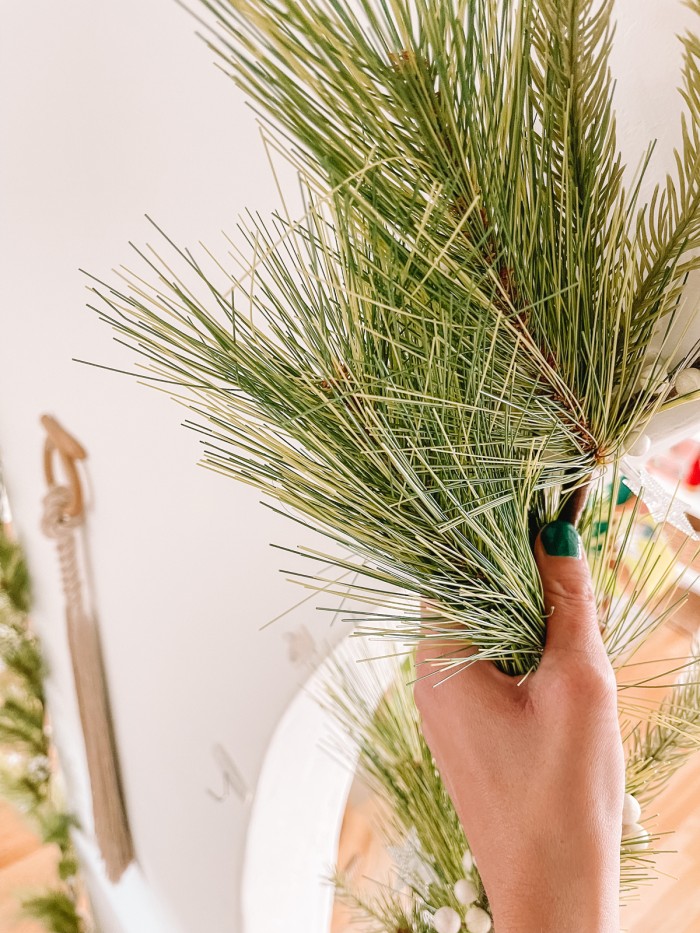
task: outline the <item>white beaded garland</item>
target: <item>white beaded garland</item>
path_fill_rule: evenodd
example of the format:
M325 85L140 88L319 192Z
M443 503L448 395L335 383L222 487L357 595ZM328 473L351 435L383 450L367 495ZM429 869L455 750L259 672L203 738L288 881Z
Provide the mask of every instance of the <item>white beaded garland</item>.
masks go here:
M626 844L628 848L634 851L643 851L649 848L650 842L650 833L639 824L634 824L623 826L623 839L633 840Z
M492 926L492 921L490 915L480 907L473 906L468 909L466 916L466 922L469 933L489 933Z
M652 362L644 366L641 371L634 389L635 392L648 389L653 379L656 383L654 390L654 394L659 394L665 387L664 381L668 375L665 364L660 360L658 363ZM664 378L661 379L662 374Z
M49 758L43 754L32 758L27 765L27 775L32 782L39 784L45 783L49 778L51 774L51 764Z
M16 751L2 752L2 759L5 766L11 769L15 769L22 765L24 760L23 755Z
M636 798L631 794L625 794L622 813L622 823L627 826L638 823L641 815L641 807Z
M446 906L438 909L433 916L433 925L436 933L459 933L462 927L462 921L460 915L451 907Z
M457 900L463 905L468 906L474 903L478 898L478 891L476 885L470 880L465 878L457 881L454 887L454 893Z
M462 864L466 873L471 872L474 866L474 860L472 854L469 850L466 850L462 858Z
M630 434L625 443L624 451L628 456L641 458L646 456L650 452L652 444L651 438L646 434L638 430Z
M683 395L700 390L700 370L693 368L687 368L678 373L675 379L674 385L678 395Z

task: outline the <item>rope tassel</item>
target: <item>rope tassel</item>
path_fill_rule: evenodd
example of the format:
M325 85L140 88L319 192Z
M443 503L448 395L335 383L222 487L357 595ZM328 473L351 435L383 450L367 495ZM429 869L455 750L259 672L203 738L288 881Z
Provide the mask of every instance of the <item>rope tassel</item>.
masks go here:
M84 739L91 786L95 833L109 880L116 883L133 859L133 848L123 796L97 627L94 617L85 608L77 542L77 537L84 523L84 510L71 507L76 501L75 490L67 486L53 484L53 471L46 469L50 487L44 501L42 532L56 542L66 609L67 636L72 662L76 692ZM47 442L46 463L51 459L50 438ZM66 466L65 454L59 451Z

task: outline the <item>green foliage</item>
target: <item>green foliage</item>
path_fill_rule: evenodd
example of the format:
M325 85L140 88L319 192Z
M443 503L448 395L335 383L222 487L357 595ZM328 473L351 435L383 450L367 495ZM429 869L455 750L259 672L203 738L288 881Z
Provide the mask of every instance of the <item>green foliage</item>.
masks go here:
M390 837L397 843L413 830L416 836L416 844L428 862L442 888L450 891L455 881L464 876L462 858L467 846L463 830L422 735L418 713L412 698L413 667L407 660L402 666L394 686L382 697L370 666L362 678L349 667L337 666L326 688L326 703L335 719L360 750L359 770L363 777L373 790L388 803Z
M0 661L3 669L0 675L0 793L18 808L34 826L44 843L57 845L60 854L58 873L63 885L23 899L21 905L27 914L39 920L53 933L85 933L85 924L77 906L76 880L78 864L70 833L76 820L61 807L51 763L52 750L47 732L44 687L45 668L38 641L28 628L29 576L20 546L11 540L0 524Z
M630 739L631 753L627 765L628 789L642 802L653 800L685 762L689 755L700 749L700 641L694 641L692 658L681 669L677 681L647 722L634 728Z
M18 544L10 540L4 535L0 535L0 597L10 610L20 613L28 612L30 605L30 592L28 570L22 551Z
M630 662L638 645L676 608L679 570L664 564L662 533L656 530L627 568L637 509L619 521L613 506L625 447L657 411L683 402L672 387L676 372L696 359L697 346L682 359L672 336L686 275L700 266L700 39L683 35L682 150L676 154L676 170L643 206L638 201L654 144L649 145L628 191L617 140L609 57L614 35L613 0L362 0L351 7L340 0L201 0L210 48L262 117L267 151L281 152L298 171L304 214L244 218L239 225L245 248L232 244L235 266L229 270L206 249L201 260L164 237L174 259L139 250L146 270L125 271L118 283L93 282L97 312L116 329L120 341L145 358L148 377L189 406L205 444L204 464L261 490L282 512L321 532L352 556L302 551L347 571L363 570L364 582L346 588L370 607L356 618L363 630L411 641L422 636L417 595L450 627L445 636L469 642L512 674L535 668L544 642L544 606L531 544L542 523L569 513L583 488L594 490L581 527L589 551L605 644L616 668ZM438 877L426 897L451 903L451 885L460 875L461 831L416 725L409 699L397 689L374 716L355 694L335 696L347 727L359 737L366 772L392 805L395 836L415 830L420 851ZM657 754L675 768L693 731L698 698L688 692L658 715L659 731L644 731L627 692L620 701L636 735L629 782L636 789L649 779ZM622 850L624 891L648 877L653 857L627 840ZM391 899L380 910L388 930L410 920ZM613 495L604 495L596 477L612 466Z
M63 890L57 889L23 900L22 904L24 912L28 915L40 921L50 933L73 933L84 928L77 912L73 898Z
M327 682L321 702L329 709L342 730L359 750L358 773L387 806L382 828L387 846L406 849L405 868L399 867L396 888L379 890L374 897L359 897L350 878L335 877L337 894L361 915L375 919L383 931L404 930L414 932L432 929L428 917L441 906L460 907L454 896L454 883L466 875L462 862L467 846L464 832L423 737L417 710L413 701L412 682L415 676L411 662L406 660L397 670L397 678L384 695L371 667L365 664L365 675L359 675L350 664L338 664ZM488 907L478 874L474 868L470 876L481 891L480 907Z
M349 560L324 556L346 570L361 561L372 586L363 590L381 609L359 619L370 630L389 631L399 622L405 636L420 638L419 619L392 605L394 587L420 594L487 656L516 674L536 666L544 635L542 596L530 544L540 525L558 515L601 466L618 460L628 439L663 405L677 403L660 360L674 354L668 336L683 275L700 264L687 233L700 223L692 145L700 88L693 35L684 37L689 139L672 191L679 211L637 206L639 187L625 190L616 139L609 57L613 33L610 0L473 0L396 0L388 4L361 0L356 12L332 0L202 0L217 21L209 42L232 77L262 111L269 147L282 148L299 171L305 211L301 220L251 218L240 226L249 248L239 273L172 246L183 271L175 273L169 260L141 253L150 273L125 273L126 289L95 281L99 313L120 333L120 340L147 358L156 383L175 384L205 437L205 464L260 489L289 513L353 552ZM652 334L661 348L650 352Z

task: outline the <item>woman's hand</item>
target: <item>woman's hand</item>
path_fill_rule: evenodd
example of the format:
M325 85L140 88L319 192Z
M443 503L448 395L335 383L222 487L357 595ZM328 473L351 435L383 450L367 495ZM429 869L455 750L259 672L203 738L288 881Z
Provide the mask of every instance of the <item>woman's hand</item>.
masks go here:
M553 522L537 538L535 553L548 610L546 645L539 669L519 685L489 662L479 661L445 680L445 673L431 672L431 659L469 655L469 650L455 651L437 636L423 639L418 652L418 678L414 691L425 737L463 826L489 898L497 933L618 933L621 829L624 791L624 758L618 718L615 680L599 630L590 574L577 532L569 522Z

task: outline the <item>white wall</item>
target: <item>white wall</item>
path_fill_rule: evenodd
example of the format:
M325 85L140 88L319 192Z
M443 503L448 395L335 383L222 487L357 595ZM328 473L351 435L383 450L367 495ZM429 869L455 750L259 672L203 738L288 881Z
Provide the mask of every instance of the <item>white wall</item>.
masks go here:
M65 645L54 555L38 530L42 489L40 413L51 411L87 445L93 496L89 537L97 601L126 790L141 870L114 908L130 933L167 929L172 933L237 933L240 919L239 889L248 809L235 796L216 804L206 791L221 786L211 747L220 742L253 788L275 723L294 694L301 674L288 658L284 632L305 623L317 639L336 639L326 614L302 612L263 631L259 627L292 603L297 594L276 571L281 561L268 542L303 543L301 531L258 505L256 493L193 466L199 452L196 436L178 426L184 413L166 398L122 377L77 365L72 356L129 369L133 360L109 342L110 332L83 308L87 298L79 266L101 276L131 257L126 241L154 239L142 215L148 211L183 246L203 241L223 254L222 227L233 234L237 213L247 206L267 212L277 200L252 116L234 86L212 66L212 56L193 34L193 24L173 0L32 2L6 1L0 38L2 229L0 233L0 441L13 508L36 580L36 619L54 667L50 699L75 804L86 814L84 769ZM661 136L655 169L666 167L677 133L679 52L674 34L691 15L678 0L625 0L618 5L620 25L614 63L620 81L621 143L633 167L652 133ZM132 916L140 910L147 917L137 931Z

